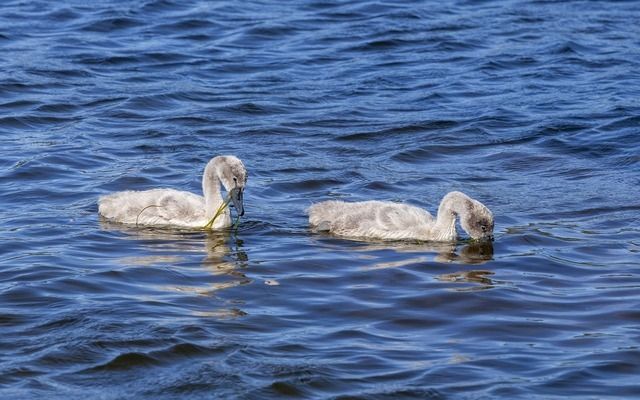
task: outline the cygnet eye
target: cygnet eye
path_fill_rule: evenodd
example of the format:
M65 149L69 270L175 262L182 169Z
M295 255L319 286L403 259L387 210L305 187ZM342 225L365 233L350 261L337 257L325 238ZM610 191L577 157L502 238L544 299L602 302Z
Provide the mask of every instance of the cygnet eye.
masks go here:
M233 177L233 180L236 184L237 182L237 178L235 177Z
M483 232L486 232L487 228L487 226L485 225L481 225L481 228Z

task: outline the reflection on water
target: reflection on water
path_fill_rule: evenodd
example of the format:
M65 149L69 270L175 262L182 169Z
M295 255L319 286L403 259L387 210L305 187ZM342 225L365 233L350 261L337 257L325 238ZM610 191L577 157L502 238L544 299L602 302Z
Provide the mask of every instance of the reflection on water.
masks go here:
M151 267L149 266L168 264L173 264L178 263L184 260L184 258L179 256L173 255L149 255L147 256L141 256L123 257L119 259L120 263L124 265L133 265L144 266Z
M456 291L472 291L489 289L495 287L494 281L488 277L494 274L493 272L486 270L471 270L469 271L461 271L452 273L442 274L436 277L439 281L457 283L464 283L481 284L469 287L459 288L455 288Z
M355 249L361 251L371 252L379 250L391 249L399 253L436 253L433 257L424 255L398 260L377 262L364 269L376 269L401 267L413 264L425 263L432 259L437 262L446 263L469 264L483 264L493 259L493 243L489 241L485 242L470 242L462 244L454 243L440 243L436 242L414 243L401 243L395 242L379 243L364 245Z
M466 264L483 264L493 259L494 250L493 249L493 242L471 242L461 246L457 254L454 248L449 252L442 252L437 255L436 260L442 262L450 262Z
M202 260L201 264L203 268L213 275L222 275L231 279L225 282L219 282L213 283L211 289L204 291L199 290L195 292L204 295L210 295L214 291L251 283L253 281L242 272L248 265L249 259L246 252L242 248L242 241L227 233L207 232L205 239L206 257Z
M243 242L228 231L203 232L199 231L161 229L146 227L142 228L108 222L101 219L100 225L103 230L121 232L125 239L131 239L142 246L149 255L120 257L117 262L123 266L135 266L161 268L168 268L182 276L188 277L199 272L194 272L190 260L194 254L204 254L198 264L199 271L206 271L209 277L189 280L187 285L181 278L171 282L164 281L154 287L162 292L174 292L204 296L216 296L216 292L252 282L243 271L247 266L249 258L243 248ZM235 308L231 309L205 311L199 310L194 314L201 316L227 317L244 315L244 311Z

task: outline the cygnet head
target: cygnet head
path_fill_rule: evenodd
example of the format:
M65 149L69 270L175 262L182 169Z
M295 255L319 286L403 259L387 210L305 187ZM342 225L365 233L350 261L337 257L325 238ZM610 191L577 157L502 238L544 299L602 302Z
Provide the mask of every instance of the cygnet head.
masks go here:
M240 216L244 215L243 198L243 192L246 185L248 174L244 165L241 160L234 156L230 155L214 157L206 168L212 167L217 177L231 197L231 201Z
M493 240L494 218L490 210L479 201L469 198L469 202L465 202L466 211L459 214L461 227L474 239L484 239Z

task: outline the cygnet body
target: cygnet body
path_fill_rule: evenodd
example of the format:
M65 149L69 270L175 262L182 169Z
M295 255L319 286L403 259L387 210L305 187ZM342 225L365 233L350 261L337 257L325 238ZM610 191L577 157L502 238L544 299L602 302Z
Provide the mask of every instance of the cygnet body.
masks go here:
M188 228L204 228L219 229L231 226L231 214L226 205L231 202L240 216L244 214L243 199L243 193L247 179L247 171L241 160L234 156L226 155L212 158L205 167L202 179L203 196L188 192L171 189L154 189L142 191L123 191L104 196L99 199L99 214L110 221L119 223L152 226ZM220 188L222 185L228 194L228 201L223 199ZM213 223L209 224L213 218Z
M334 201L325 201L312 205L309 209L309 223L315 230L328 232L339 236L362 239L418 240L423 241L453 241L457 240L456 217L460 218L460 226L474 239L493 239L494 220L491 211L481 203L458 191L446 194L440 204L436 218L426 211L418 207L400 203L377 201L352 202Z

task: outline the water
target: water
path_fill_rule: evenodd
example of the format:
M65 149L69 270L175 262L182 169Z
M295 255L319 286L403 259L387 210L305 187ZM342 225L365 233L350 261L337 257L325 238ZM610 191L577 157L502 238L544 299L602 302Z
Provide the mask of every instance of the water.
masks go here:
M452 2L367 1L225 2L154 0L141 2L9 1L0 6L0 396L7 399L47 398L82 399L320 398L547 399L630 398L640 396L640 195L640 101L640 5L635 2L462 1ZM489 206L497 218L494 246L357 242L311 233L304 210L313 202L332 198L401 200L434 211L443 194L460 189ZM237 235L133 229L106 223L97 217L97 197L116 190L169 187L199 192L202 168L216 154L236 154L251 172L245 198L246 215Z

